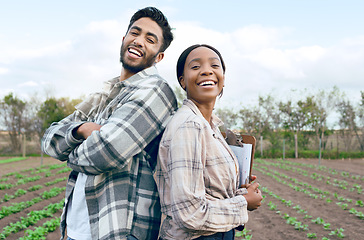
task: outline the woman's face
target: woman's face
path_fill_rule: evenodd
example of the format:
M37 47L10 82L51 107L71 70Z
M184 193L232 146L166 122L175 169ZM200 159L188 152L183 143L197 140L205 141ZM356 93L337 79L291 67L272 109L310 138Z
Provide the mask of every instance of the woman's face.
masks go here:
M187 94L187 98L193 101L198 104L215 102L216 98L221 92L223 88L224 84L224 74L221 62L219 56L212 50L206 47L199 47L191 51L186 60L183 76L180 79L181 86L186 90Z

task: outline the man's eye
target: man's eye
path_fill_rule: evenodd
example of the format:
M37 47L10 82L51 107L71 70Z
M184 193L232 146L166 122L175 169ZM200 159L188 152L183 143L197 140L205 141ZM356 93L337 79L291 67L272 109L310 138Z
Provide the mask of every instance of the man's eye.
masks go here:
M154 44L155 43L154 39L150 38L149 38L146 40L150 43Z

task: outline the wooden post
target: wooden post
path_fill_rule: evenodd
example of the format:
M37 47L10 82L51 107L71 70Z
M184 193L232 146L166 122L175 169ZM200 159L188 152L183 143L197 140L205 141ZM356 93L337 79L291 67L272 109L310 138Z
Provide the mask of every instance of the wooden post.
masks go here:
M298 143L297 132L294 136L295 140L295 157L297 160L298 156Z
M285 160L285 139L283 139L283 160Z
M22 153L22 157L25 157L26 155L26 137L24 132L23 134L23 142Z
M337 154L337 159L339 159L339 142L338 135L338 131L336 131L337 143L337 152L336 156Z
M321 148L322 140L320 135L319 144L319 165L320 167L321 157Z
M260 136L261 148L261 157L263 157L263 138L264 137Z

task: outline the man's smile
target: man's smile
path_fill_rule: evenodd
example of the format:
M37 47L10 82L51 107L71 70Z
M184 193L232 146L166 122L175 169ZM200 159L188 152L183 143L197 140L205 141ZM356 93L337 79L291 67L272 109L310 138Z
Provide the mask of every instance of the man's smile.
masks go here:
M128 50L129 53L136 56L137 57L142 57L144 55L142 51L138 49L133 47L129 47Z

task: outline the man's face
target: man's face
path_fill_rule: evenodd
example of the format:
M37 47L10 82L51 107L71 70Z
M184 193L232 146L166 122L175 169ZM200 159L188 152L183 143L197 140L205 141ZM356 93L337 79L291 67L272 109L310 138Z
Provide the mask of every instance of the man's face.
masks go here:
M124 69L132 73L136 73L144 69L149 67L163 59L164 53L159 51L163 43L163 34L162 30L157 23L149 18L140 18L139 20L135 21L128 31L126 35L123 39L120 55L120 61L123 65Z

